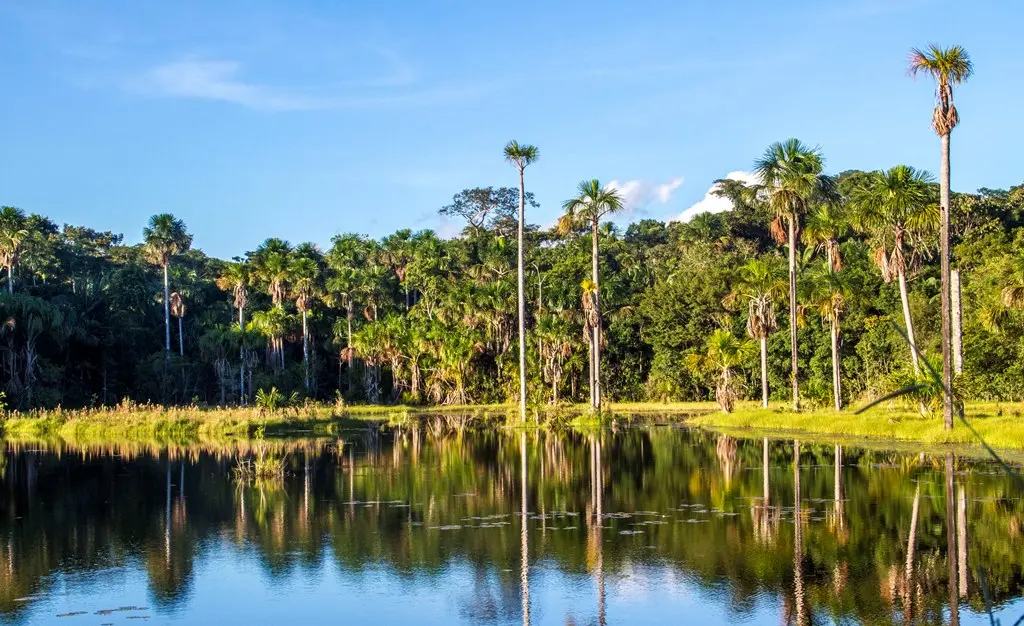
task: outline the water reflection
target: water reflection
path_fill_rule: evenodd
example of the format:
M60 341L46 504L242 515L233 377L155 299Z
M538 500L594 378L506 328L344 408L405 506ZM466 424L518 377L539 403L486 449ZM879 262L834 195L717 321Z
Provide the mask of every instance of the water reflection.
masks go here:
M380 622L455 623L592 624L741 619L802 624L829 622L910 623L987 623L980 584L967 571L982 571L996 610L1009 625L1024 609L1018 599L1024 575L1020 533L1024 507L1010 480L995 466L945 455L937 458L794 441L749 440L670 428L638 428L582 434L474 429L460 420L439 420L392 429L347 432L338 440L299 440L165 449L126 446L86 448L10 443L0 447L0 620L44 622L61 614L125 609L123 616L171 617L192 623L359 616ZM236 460L261 453L281 456L288 468L283 480L236 481L232 473Z

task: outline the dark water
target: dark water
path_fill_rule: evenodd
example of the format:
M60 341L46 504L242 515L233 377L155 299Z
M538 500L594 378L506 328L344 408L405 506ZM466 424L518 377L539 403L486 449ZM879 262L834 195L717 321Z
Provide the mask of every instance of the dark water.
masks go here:
M739 439L667 427L633 428L591 434L456 430L438 425L389 431L345 432L339 440L309 440L235 446L174 448L0 445L0 621L15 623L103 624L164 623L198 624L331 622L385 624L892 623L987 623L986 595L1005 626L1024 614L1024 505L1010 478L990 463L962 458L864 450L778 440ZM241 483L232 474L237 458L256 455L261 447L286 459L284 480Z

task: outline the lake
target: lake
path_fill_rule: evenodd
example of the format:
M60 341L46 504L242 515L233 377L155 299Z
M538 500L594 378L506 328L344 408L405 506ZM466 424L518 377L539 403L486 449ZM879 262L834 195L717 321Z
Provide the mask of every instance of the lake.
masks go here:
M1024 495L1001 467L981 457L867 449L830 443L735 438L672 426L638 426L583 432L537 432L467 426L462 419L431 418L418 424L339 431L337 437L173 446L0 443L0 622L68 624L337 622L383 624L713 624L934 623L989 624L986 606L1007 626L1024 614ZM238 460L282 457L284 478L252 479L237 475Z

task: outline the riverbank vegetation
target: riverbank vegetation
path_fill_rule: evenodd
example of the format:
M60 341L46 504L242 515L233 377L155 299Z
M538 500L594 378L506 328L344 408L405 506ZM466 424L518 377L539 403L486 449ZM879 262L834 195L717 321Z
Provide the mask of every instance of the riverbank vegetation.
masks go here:
M156 403L163 406L257 406L257 410L364 403L422 407L519 403L521 342L525 353L526 400L531 407L588 402L700 402L717 398L724 410L747 398L837 409L899 389L923 376L922 357L943 371L946 279L952 280L951 356L957 395L968 402L1024 400L1024 186L951 194L946 212L947 182L903 163L878 171L828 172L823 150L793 139L770 145L747 180L718 180L713 193L728 200L732 210L668 222L645 219L624 227L606 221L606 215L627 207L618 189L587 180L563 204L564 217L548 229L518 219L540 206L526 187L482 187L460 191L439 213L465 223L460 236L445 240L432 231L403 230L377 240L353 233L336 235L327 248L272 237L228 262L194 250L186 224L168 213L151 217L138 244L128 245L121 234L68 225L11 207L0 209L0 257L4 270L0 310L0 376L7 410L113 407L125 402ZM908 402L928 413L942 406L938 385L925 385ZM952 116L952 88L937 74L942 114ZM518 314L518 268L525 272L525 311ZM946 234L951 248L952 274L942 272ZM524 322L525 342L518 339L519 318Z

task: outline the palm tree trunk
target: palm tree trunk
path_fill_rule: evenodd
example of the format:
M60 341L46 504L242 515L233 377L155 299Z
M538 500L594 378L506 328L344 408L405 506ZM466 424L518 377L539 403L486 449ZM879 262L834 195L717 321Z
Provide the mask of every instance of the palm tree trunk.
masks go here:
M244 334L245 325L244 322L244 307L239 307L239 324L241 333L240 350L240 388L239 395L241 404L245 405L247 401L245 390L245 357Z
M168 272L169 264L164 264L163 269L164 306L165 320L165 356L169 359L171 349L170 326L169 290L169 276Z
M791 214L788 218L789 295L790 305L791 354L792 398L793 410L799 410L798 361L797 340L797 280L796 257L796 231L795 216Z
M762 394L762 406L767 409L769 405L769 388L767 374L767 337L763 336L760 340L761 372Z
M353 309L351 303L347 308L346 315L347 327L346 348L348 348L346 356L347 356L347 364L348 368L351 368L353 363L353 359L351 347L352 345L352 331Z
M304 383L307 396L308 396L310 389L309 364L308 335L307 313L304 309L302 312L303 338L304 375Z
M593 333L593 352L594 356L593 371L593 381L594 395L592 407L596 411L600 412L601 406L600 361L602 320L600 302L599 275L598 236L599 221L596 215L592 221L592 280L594 284L594 295L593 299L596 319L596 323Z
M951 307L952 313L951 324L953 373L958 375L963 373L962 316L961 284L960 277L960 272L957 270L951 270L950 274L951 280Z
M920 367L915 334L909 302L907 282L904 268L898 269L898 280L900 291L901 301L905 322L907 337L911 351L911 359L915 376L917 378L920 374Z
M841 384L839 354L839 326L837 321L830 322L831 338L832 366L833 366L833 385L834 407L836 411L841 411Z
M940 239L941 301L941 334L944 395L943 410L945 428L950 431L953 427L952 369L951 364L950 327L950 162L950 133L942 134L942 152L940 186L940 216L941 220Z
M519 212L518 216L517 279L518 330L519 338L519 390L520 420L526 422L526 395L527 391L526 370L525 297L524 241L525 200L524 189L524 176L523 169L519 168Z
M8 291L9 295L13 293L13 286L14 278L13 267L13 263L7 267L8 280L7 283Z

